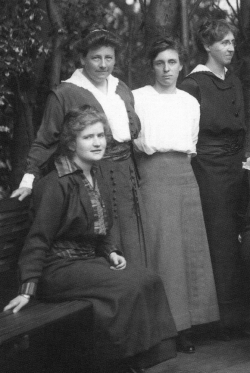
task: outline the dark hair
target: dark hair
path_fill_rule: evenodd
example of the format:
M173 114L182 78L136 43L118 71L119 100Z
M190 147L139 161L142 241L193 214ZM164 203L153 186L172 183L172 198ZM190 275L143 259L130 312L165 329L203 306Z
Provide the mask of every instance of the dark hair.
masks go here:
M90 31L90 33L82 40L78 43L78 47L77 48L78 50L82 55L84 58L88 54L89 50L99 48L103 46L110 47L114 48L116 57L120 51L122 47L122 44L120 39L113 33L109 31L102 29L95 29L97 30Z
M232 32L235 37L237 33L237 29L231 24L225 20L223 19L210 19L205 22L200 26L198 31L197 34L197 44L199 48L199 49L204 50L204 45L206 45L210 46L214 43L218 41L220 41L230 32Z
M163 38L154 41L148 51L148 58L150 62L151 67L153 66L153 62L159 53L169 49L174 50L178 53L180 62L182 64L185 62L187 55L185 50L181 43L177 39L171 38Z
M100 121L103 124L105 136L107 140L109 139L111 132L107 119L104 113L99 112L98 110L93 107L85 105L77 109L70 110L65 116L63 124L62 131L60 137L60 151L62 155L67 155L70 159L74 155L74 151L70 149L74 143L79 133L87 127L95 124Z

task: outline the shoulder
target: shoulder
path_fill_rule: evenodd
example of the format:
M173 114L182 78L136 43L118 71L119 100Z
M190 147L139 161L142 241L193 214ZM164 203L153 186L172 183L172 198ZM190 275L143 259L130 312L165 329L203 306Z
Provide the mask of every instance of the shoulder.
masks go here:
M134 99L131 91L127 85L122 81L121 82L120 78L117 87L116 92L122 99L128 103L132 104L133 106L134 102Z
M142 101L148 97L148 96L152 96L153 92L154 93L151 86L148 85L134 90L132 92L134 96L136 103Z
M198 101L194 96L187 92L183 90L179 89L177 89L177 93L180 98L183 101L184 100L190 104L193 105L199 106L199 102Z

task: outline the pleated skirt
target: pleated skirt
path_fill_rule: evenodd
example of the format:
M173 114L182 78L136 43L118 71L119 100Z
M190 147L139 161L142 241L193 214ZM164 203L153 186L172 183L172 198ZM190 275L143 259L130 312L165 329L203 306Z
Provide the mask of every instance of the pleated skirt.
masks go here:
M183 153L174 152L170 153L156 153L152 155L138 154L138 164L140 176L140 190L145 207L149 232L147 245L149 252L149 267L158 273L162 278L172 314L178 331L189 328L193 325L208 323L219 319L218 305L208 244L201 205L198 186L188 156Z

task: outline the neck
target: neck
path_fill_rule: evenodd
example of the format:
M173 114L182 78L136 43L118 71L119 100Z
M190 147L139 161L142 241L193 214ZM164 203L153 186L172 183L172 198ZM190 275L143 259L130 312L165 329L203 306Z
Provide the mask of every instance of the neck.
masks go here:
M154 89L160 94L175 94L176 92L176 88L175 84L174 86L169 86L167 87L157 84L157 81L153 86Z
M213 60L208 60L206 64L207 67L217 76L222 79L226 78L225 77L225 66L220 64Z
M93 180L92 176L91 171L93 164L94 163L90 163L84 162L79 159L73 159L76 164L82 169L85 176L93 187Z

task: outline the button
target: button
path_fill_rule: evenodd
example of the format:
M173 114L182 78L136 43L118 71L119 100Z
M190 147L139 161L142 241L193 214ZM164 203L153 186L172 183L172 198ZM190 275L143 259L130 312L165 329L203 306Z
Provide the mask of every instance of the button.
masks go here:
M239 113L235 113L235 117L238 117L239 115Z
M113 200L116 200L116 196L113 196Z
M114 187L113 192L116 193L116 188L115 189Z
M235 100L233 98L232 103L233 104L235 104Z
M117 213L115 216L114 214L114 218L117 219L118 217Z

